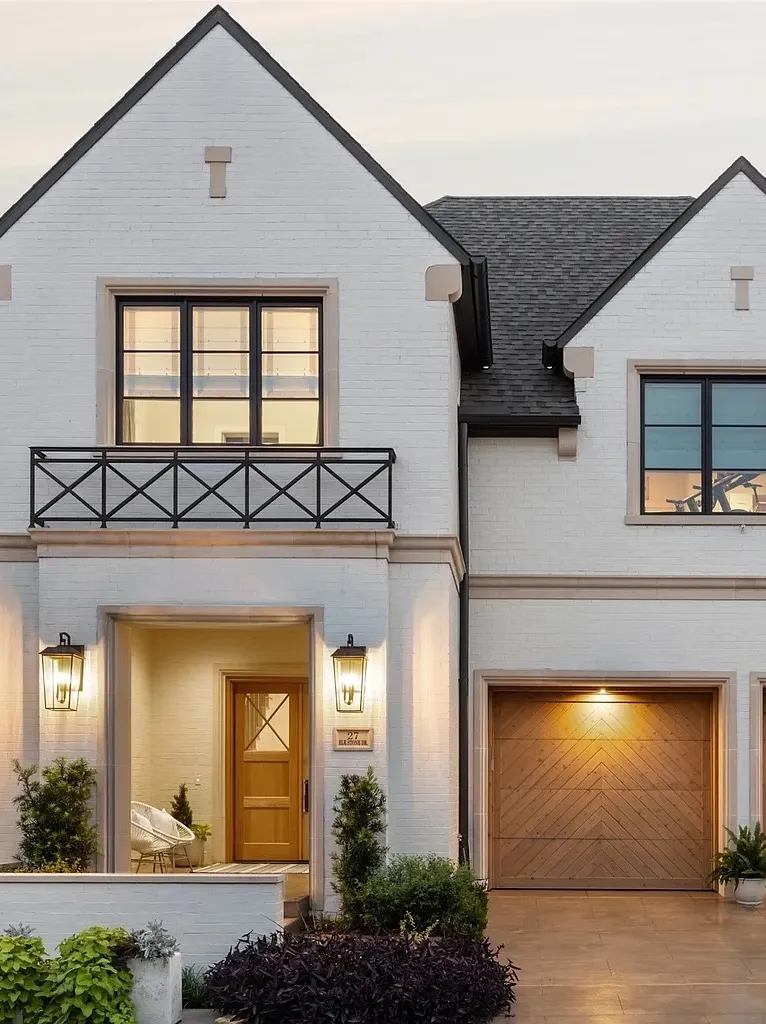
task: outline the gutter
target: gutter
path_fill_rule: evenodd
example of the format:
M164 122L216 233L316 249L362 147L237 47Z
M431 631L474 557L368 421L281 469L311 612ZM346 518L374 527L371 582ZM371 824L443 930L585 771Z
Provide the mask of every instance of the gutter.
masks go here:
M458 723L458 839L459 863L470 864L469 825L469 717L470 703L469 656L469 518L468 483L468 425L460 422L458 430L458 487L459 509L459 540L464 560L465 568L459 591L459 634Z

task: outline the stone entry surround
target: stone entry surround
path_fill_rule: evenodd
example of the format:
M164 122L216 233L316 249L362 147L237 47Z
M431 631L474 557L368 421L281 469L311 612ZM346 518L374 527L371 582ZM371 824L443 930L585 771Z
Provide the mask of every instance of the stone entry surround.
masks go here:
M713 893L494 891L490 895L489 936L521 970L513 1021L517 1024L766 1024L766 910L744 910Z

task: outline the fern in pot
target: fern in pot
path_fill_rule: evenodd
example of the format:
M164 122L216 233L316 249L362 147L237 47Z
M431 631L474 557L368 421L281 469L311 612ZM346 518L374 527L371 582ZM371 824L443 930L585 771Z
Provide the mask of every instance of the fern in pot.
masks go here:
M762 830L760 823L756 823L754 827L740 826L737 832L726 829L728 840L726 849L716 854L715 866L710 876L710 880L720 885L731 885L734 889L734 898L738 904L748 907L760 907L766 891L766 834Z
M182 965L178 940L164 928L161 922L153 921L131 935L131 955L127 964L133 976L132 1000L134 1005L137 1024L176 1024L182 1018Z

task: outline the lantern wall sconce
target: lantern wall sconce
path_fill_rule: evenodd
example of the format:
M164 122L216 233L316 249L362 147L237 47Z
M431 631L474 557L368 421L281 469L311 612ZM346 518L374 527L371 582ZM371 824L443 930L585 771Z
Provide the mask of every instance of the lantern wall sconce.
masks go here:
M365 685L367 659L367 647L354 645L354 636L349 633L347 644L332 653L335 683L336 711L346 713L352 712L361 713L364 709Z
M46 647L40 654L43 680L44 705L47 710L74 711L78 709L80 694L83 687L84 659L85 645L73 645L69 633L61 632L58 645Z

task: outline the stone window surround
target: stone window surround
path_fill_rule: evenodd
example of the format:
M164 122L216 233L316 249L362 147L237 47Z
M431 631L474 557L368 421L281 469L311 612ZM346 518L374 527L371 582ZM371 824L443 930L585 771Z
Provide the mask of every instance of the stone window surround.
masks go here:
M472 864L478 877L489 880L491 811L490 802L490 688L557 690L608 686L613 689L629 691L659 689L667 690L695 688L717 693L717 753L718 777L715 783L717 798L716 828L713 839L721 844L725 841L724 827L735 828L737 815L736 785L737 727L737 673L681 672L640 672L517 670L501 670L481 669L473 672L473 754L470 766L471 779L469 792L473 809L471 842ZM751 700L751 744L754 711ZM766 674L753 677L766 682ZM762 707L758 701L757 713L761 715ZM760 763L750 771L760 771Z
M338 279L310 278L117 278L97 278L96 337L96 444L100 446L115 446L116 420L116 297L123 296L233 297L247 297L254 298L276 296L283 298L320 297L323 301L323 403L322 407L324 447L337 447L339 443L339 287Z
M641 514L641 377L653 375L720 375L766 376L766 361L746 360L627 360L627 504L625 520L626 525L677 526L716 526L721 527L766 526L766 516L742 513L742 515L698 514L681 515L674 513Z

